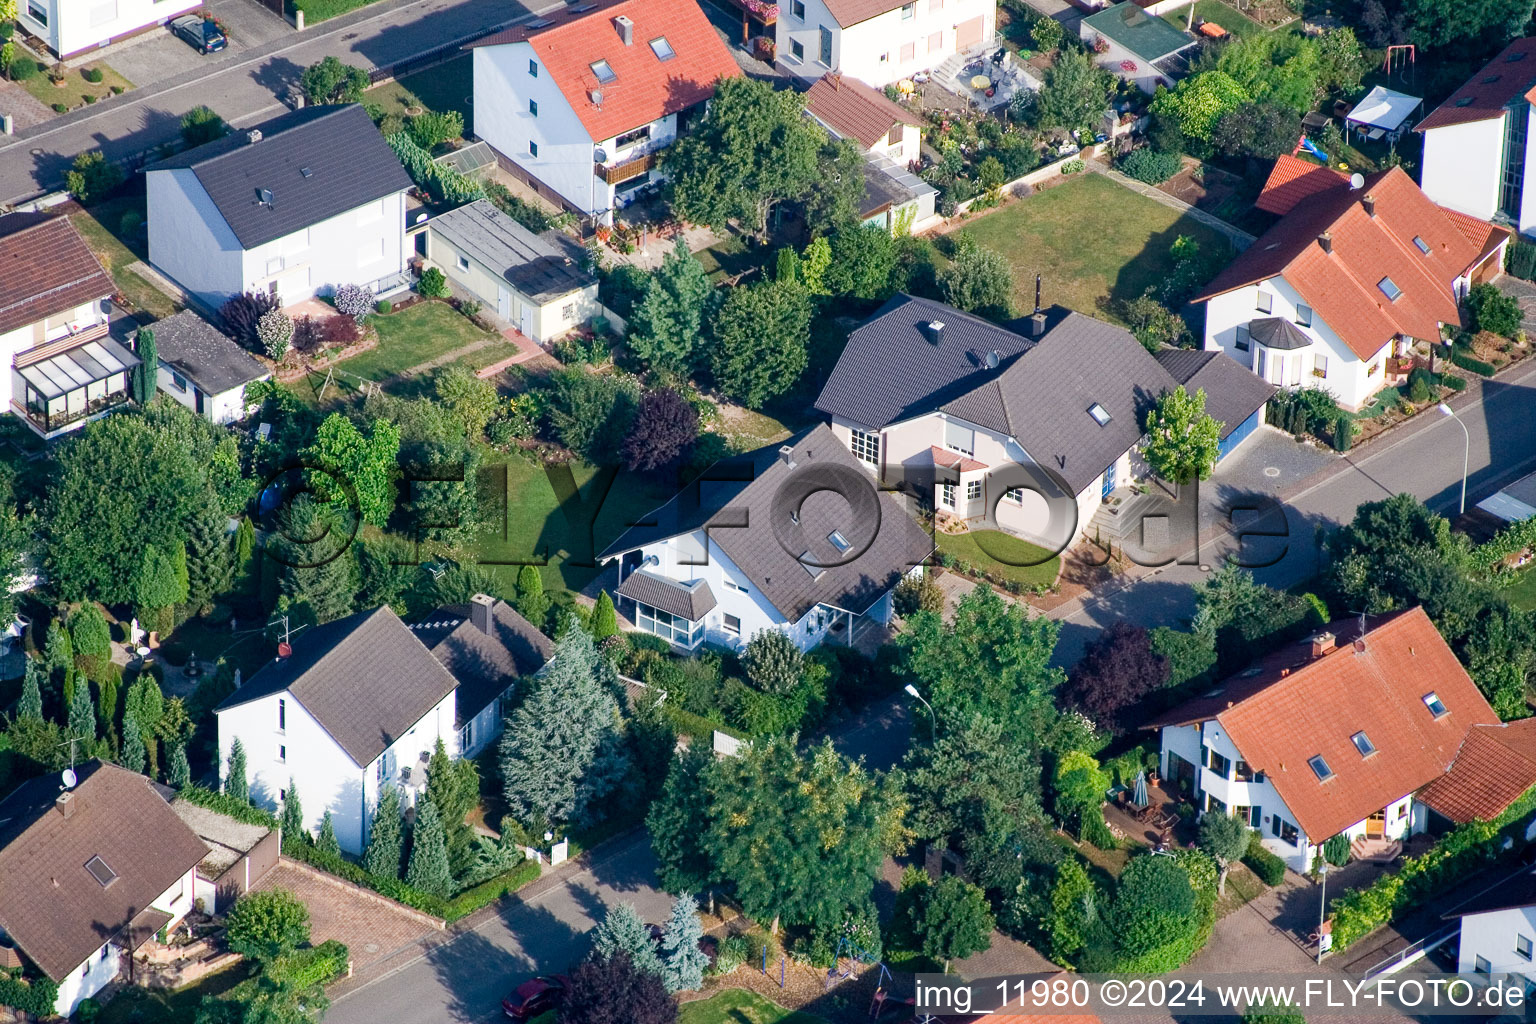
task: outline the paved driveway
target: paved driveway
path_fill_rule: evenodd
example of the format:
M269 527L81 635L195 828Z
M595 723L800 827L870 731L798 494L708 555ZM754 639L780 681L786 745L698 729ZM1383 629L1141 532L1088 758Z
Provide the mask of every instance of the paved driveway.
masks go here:
M160 29L134 38L113 48L102 59L137 88L143 88L173 77L206 67L208 61L217 59L216 55L206 57L177 37L168 29Z
M1501 274L1494 283L1504 294L1515 297L1520 304L1523 315L1522 327L1529 334L1536 334L1536 284L1507 274Z
M390 954L439 930L434 919L300 863L282 860L252 888L260 890L287 889L299 897L310 911L311 940L315 945L334 938L347 946L354 969L363 969L379 962Z

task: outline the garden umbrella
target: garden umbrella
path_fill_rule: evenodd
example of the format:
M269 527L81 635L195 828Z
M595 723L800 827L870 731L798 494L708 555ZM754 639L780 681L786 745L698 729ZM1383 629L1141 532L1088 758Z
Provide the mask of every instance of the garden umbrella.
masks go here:
M1146 775L1143 769L1136 775L1131 803L1138 810L1146 808L1150 804Z

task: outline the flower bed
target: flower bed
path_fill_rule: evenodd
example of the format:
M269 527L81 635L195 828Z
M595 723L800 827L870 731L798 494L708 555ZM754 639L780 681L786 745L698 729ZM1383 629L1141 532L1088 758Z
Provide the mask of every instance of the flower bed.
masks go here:
M291 383L316 370L321 370L377 347L379 340L375 332L347 346L326 348L320 356L310 357L293 351L280 363L273 363L270 359L258 358L273 367L275 380L284 383ZM291 362L296 358L302 361L297 366Z

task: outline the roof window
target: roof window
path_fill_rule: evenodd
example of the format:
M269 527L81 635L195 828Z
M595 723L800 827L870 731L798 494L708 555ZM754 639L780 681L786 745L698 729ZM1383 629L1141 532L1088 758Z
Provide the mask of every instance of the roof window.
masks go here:
M616 80L616 75L609 63L605 60L600 60L591 64L590 68L596 79L601 84L606 84Z
M1499 74L1491 74L1482 78L1482 84L1492 84L1498 82L1501 77Z
M1422 253L1428 255L1431 251L1431 247L1421 236L1415 235L1412 240L1414 245Z
M1351 739L1355 746L1362 756L1368 756L1375 752L1376 749L1364 731L1359 731L1352 735Z
M1389 300L1394 301L1402 294L1400 287L1388 276L1381 279L1378 283L1378 287Z
M1464 96L1455 101L1454 106L1461 108L1469 107L1476 99L1472 96Z
M1095 402L1087 409L1088 413L1100 427L1106 426L1110 423L1112 418L1110 413L1099 403Z
M811 552L807 550L798 557L798 561L813 580L819 580L826 570L824 566L815 564L815 560Z
M1525 51L1517 51L1507 55L1505 58L1505 62L1512 63L1522 61L1526 55Z
M651 40L649 45L653 52L660 61L666 61L675 56L675 51L664 35Z
M1436 692L1432 691L1421 698L1425 705L1435 718L1439 718L1448 713L1448 710Z
M833 530L828 536L829 542L841 552L846 552L851 549L851 544L841 532L840 530Z
M85 863L85 868L103 888L109 887L118 877L117 873L107 865L99 855L93 857Z
M1308 759L1309 766L1317 777L1319 781L1326 781L1333 777L1334 773L1325 760L1321 755L1316 755Z

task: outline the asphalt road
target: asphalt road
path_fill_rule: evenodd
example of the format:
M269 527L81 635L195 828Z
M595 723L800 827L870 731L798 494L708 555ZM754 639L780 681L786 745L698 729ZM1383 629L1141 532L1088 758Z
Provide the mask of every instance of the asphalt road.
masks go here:
M265 46L231 53L171 80L99 103L8 137L0 148L0 202L16 202L60 186L66 169L78 153L100 148L110 160L126 159L178 137L180 118L194 106L209 105L229 123L242 127L285 111L281 100L306 66L332 55L362 68L386 66L458 40L471 38L563 4L557 0L386 0L302 32L290 32Z
M600 920L606 907L632 902L648 922L664 922L670 910L670 897L655 888L655 864L647 835L643 834L594 861L586 870L533 898L506 900L494 917L370 983L336 1000L325 1017L327 1024L475 1024L503 1019L499 1001L517 984L535 974L565 970L588 952L587 932Z

